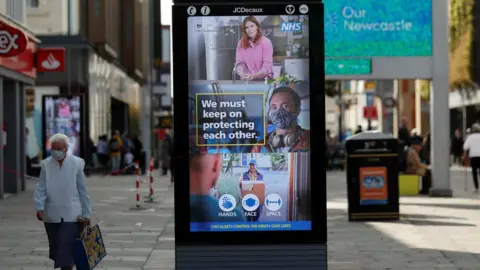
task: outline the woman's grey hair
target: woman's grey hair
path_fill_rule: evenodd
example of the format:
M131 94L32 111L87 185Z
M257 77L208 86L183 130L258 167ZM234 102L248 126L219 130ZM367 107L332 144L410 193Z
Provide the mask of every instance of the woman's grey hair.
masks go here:
M473 131L471 132L480 133L480 124L476 123L474 125L473 123L471 130Z
M51 146L54 143L62 143L66 145L68 148L69 143L69 139L68 138L65 134L57 133L58 134L54 134L49 140Z

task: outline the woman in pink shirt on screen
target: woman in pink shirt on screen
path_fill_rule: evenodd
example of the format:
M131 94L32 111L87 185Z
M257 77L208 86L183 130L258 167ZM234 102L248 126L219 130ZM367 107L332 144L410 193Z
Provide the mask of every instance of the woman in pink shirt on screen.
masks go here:
M246 81L255 80L262 80L266 78L270 78L272 76L273 56L273 46L271 41L262 35L259 21L253 16L248 16L243 20L242 29L243 34L242 38L238 43L236 53L236 59L237 73L241 78L241 79Z
M58 111L58 117L63 118L70 118L70 106L64 101L62 101L59 106Z

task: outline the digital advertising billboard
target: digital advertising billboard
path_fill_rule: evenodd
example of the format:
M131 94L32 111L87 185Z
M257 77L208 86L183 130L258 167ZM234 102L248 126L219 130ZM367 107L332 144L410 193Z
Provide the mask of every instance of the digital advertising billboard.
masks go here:
M61 133L67 135L69 139L69 143L68 154L80 157L82 153L81 142L81 136L82 118L81 114L82 108L82 96L70 96L53 95L49 96L43 96L42 104L43 118L43 146L44 158L50 157L50 149L49 138L57 133Z
M175 108L184 107L189 112L185 116L176 114L174 120L175 134L186 132L188 143L176 143L188 156L179 158L178 162L188 161L188 170L176 171L177 176L186 175L188 190L177 192L176 196L188 197L188 214L183 211L179 214L188 221L184 228L191 234L211 233L215 234L230 233L313 232L316 226L323 226L325 221L325 202L318 202L324 198L325 186L324 180L313 183L313 179L325 179L325 170L313 171L311 166L324 157L323 144L312 140L313 135L324 136L324 66L322 17L309 14L323 14L321 5L282 5L227 6L219 5L206 6L174 7L174 15L182 16L181 26L186 28L185 42L174 42L175 63L182 62L184 66L174 65L174 91L188 88L188 99L175 98ZM178 57L175 51L186 50L185 55ZM311 119L316 119L316 126L311 125ZM174 19L178 30L180 22ZM322 213L316 212L318 208L323 208Z

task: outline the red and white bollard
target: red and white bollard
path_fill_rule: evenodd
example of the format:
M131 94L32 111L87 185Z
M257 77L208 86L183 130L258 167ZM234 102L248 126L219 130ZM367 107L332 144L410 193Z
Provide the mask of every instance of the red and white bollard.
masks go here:
M149 166L149 190L148 201L145 202L153 203L154 201L154 179L153 175L154 165L154 158L152 157L150 157Z
M138 161L137 163L136 161L135 165L136 183L135 181L136 193L136 202L135 207L130 208L133 210L144 210L145 208L141 206L140 199L140 169Z

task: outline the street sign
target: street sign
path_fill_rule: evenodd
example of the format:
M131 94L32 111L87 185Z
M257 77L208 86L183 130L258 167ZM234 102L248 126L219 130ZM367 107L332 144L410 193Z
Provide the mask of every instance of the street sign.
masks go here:
M325 10L325 57L397 57L432 56L432 0L391 0L387 1L373 0L324 0Z
M36 66L38 72L63 72L65 69L65 48L37 48Z
M396 101L393 97L389 96L383 98L383 107L388 109L393 108L396 106Z
M0 22L0 56L7 57L11 57L16 56L20 54L26 50L28 43L28 39L24 32L17 28L11 26L3 22Z
M364 83L364 91L367 92L375 92L376 90L376 83L373 81L368 81Z
M377 108L374 106L367 106L363 108L363 117L366 119L372 120L376 120L378 119L378 115Z
M371 74L371 59L326 59L325 62L325 74L328 75L367 75Z
M367 92L366 95L366 106L371 107L369 106L374 106L374 100L375 94L372 92Z

